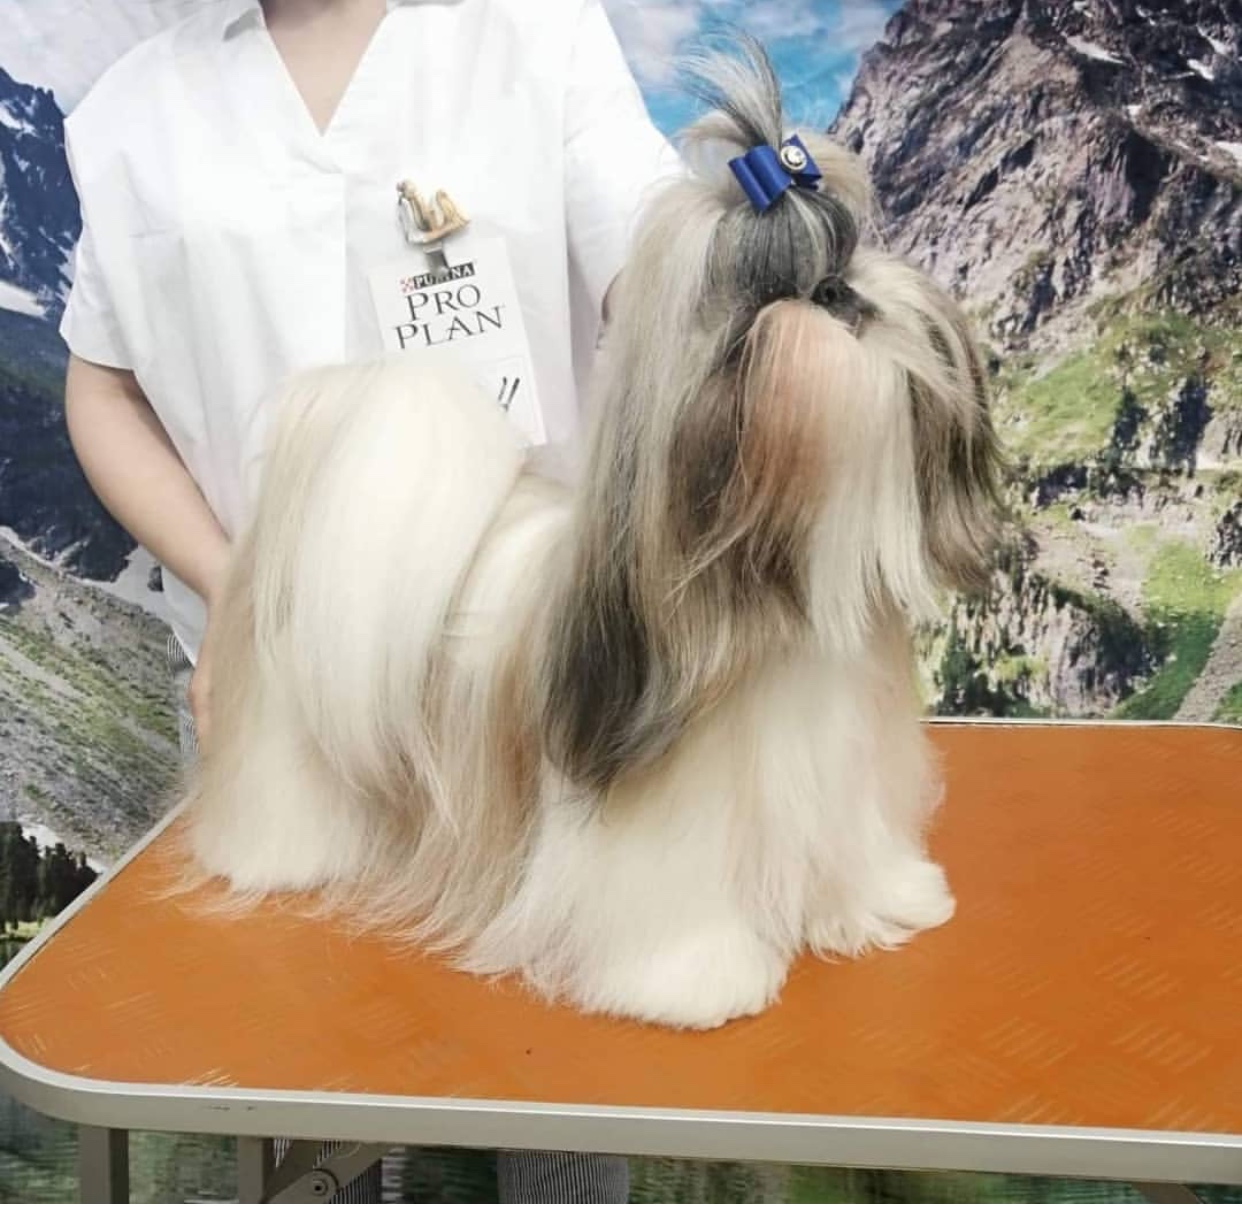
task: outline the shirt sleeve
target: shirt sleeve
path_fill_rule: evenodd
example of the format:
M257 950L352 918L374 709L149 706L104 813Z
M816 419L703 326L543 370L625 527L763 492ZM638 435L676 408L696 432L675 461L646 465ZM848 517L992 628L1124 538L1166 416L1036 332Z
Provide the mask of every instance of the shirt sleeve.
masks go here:
M678 156L650 119L637 84L631 73L600 0L586 0L580 11L572 52L565 102L566 209L571 254L598 316L607 289L624 263L632 230L648 191L660 181L682 170Z
M120 330L104 271L97 250L89 216L91 208L90 186L84 183L74 164L69 131L66 128L66 145L71 173L78 195L83 225L74 255L73 282L60 325L60 334L72 353L82 360L113 368L132 369L133 365Z

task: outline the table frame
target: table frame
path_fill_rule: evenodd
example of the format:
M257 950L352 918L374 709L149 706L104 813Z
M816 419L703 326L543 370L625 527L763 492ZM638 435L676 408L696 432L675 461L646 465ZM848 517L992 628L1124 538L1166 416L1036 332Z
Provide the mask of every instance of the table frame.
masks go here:
M85 1201L127 1201L127 1133L133 1130L238 1135L244 1189L256 1200L325 1200L319 1196L283 1196L308 1192L305 1176L294 1186L274 1187L280 1198L270 1198L271 1159L245 1140L281 1135L306 1140L340 1139L351 1145L342 1155L374 1155L392 1146L423 1145L552 1150L870 1168L953 1170L1113 1180L1142 1185L1150 1200L1196 1200L1182 1183L1242 1184L1242 1135L917 1119L599 1106L119 1082L63 1074L34 1064L0 1039L0 1087L27 1106L82 1127L79 1167ZM123 867L138 856L177 818L171 812L103 876L50 923L0 973L0 991ZM1168 722L1147 727L1237 728ZM1048 722L984 721L936 722L1007 725ZM1067 721L1055 723L1111 727L1113 723Z

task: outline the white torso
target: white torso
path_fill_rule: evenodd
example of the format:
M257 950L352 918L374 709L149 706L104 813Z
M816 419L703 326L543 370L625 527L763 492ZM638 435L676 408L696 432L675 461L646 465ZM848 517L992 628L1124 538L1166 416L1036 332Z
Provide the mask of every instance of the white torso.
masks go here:
M667 145L650 123L597 0L411 0L392 2L322 132L277 51L256 0L223 0L136 49L109 72L67 121L67 145L85 216L75 284L62 328L73 352L86 359L132 370L212 509L230 537L244 524L262 452L271 398L290 373L316 365L374 357L383 351L367 273L409 251L398 220L396 183L412 178L429 194L444 187L471 221L471 233L504 238L517 286L551 454L573 447L580 429L578 394L603 295L622 260L632 220L648 187L676 165ZM165 575L174 628L193 656L201 630L201 606L187 587Z

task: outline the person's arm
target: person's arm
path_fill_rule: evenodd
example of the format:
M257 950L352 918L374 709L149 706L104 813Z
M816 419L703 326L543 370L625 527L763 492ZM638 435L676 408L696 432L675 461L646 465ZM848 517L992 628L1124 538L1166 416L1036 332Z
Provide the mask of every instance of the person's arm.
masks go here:
M163 565L195 591L207 604L207 624L189 686L189 701L200 745L207 744L210 726L211 661L214 601L222 583L229 554L228 540L130 371L102 366L71 355L66 383L65 410L71 444L91 486L112 516Z
M597 314L606 316L608 291L623 264L634 225L649 191L661 181L684 170L674 150L652 122L600 0L587 0L581 5L572 53L565 105L566 211L571 253L586 284Z
M202 738L206 727L210 680L208 665L214 600L222 583L229 552L227 538L172 444L133 373L132 337L115 305L113 284L128 268L121 242L126 235L107 219L122 202L114 193L115 181L124 177L110 162L115 143L102 132L110 128L89 96L65 122L65 148L81 209L82 229L74 254L73 282L59 329L70 353L65 392L66 423L72 447L92 488L113 517L161 563L199 595L207 605L207 622L190 685L190 703ZM97 247L94 217L103 214L108 246ZM78 151L86 149L85 164Z
M70 441L92 488L115 519L160 562L211 605L228 558L228 540L180 458L131 372L95 364L71 355L66 383L65 408Z
M210 604L227 555L227 540L136 380L130 337L114 303L114 282L128 268L114 223L103 225L112 243L100 247L92 218L97 210L106 217L119 206L113 182L123 174L98 165L107 158L99 136L98 115L87 98L65 124L65 147L82 214L82 231L74 252L73 282L59 330L70 352L65 391L66 419L71 443L92 488L115 519L159 561ZM78 124L94 115L96 124L81 132ZM84 168L78 148L85 148L90 167Z

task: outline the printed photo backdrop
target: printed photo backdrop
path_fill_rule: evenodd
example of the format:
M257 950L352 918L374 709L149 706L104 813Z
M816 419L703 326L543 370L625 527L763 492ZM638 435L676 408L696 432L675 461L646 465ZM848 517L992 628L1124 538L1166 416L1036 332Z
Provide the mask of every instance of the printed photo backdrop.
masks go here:
M761 36L775 59L795 121L828 130L861 154L876 178L882 236L962 298L988 346L999 427L1013 462L1011 535L987 599L957 603L922 643L929 704L938 714L1242 721L1242 37L1229 0L906 0L608 0L608 8L658 124L673 134L696 110L675 88L672 56L701 36L733 24ZM63 118L118 54L205 0L0 0L0 906L9 951L148 827L175 767L175 743L156 567L101 511L77 469L64 432L61 393L66 353L57 335L80 221L64 158ZM646 1161L634 1166L638 1200L1125 1200L1124 1190L992 1178L908 1177ZM0 1195L9 1200L59 1200L72 1192L72 1132L0 1099ZM135 1195L144 1200L211 1199L233 1192L225 1142L151 1135L135 1145ZM488 1200L494 1189L485 1158L436 1154L389 1167L390 1190L433 1200Z

